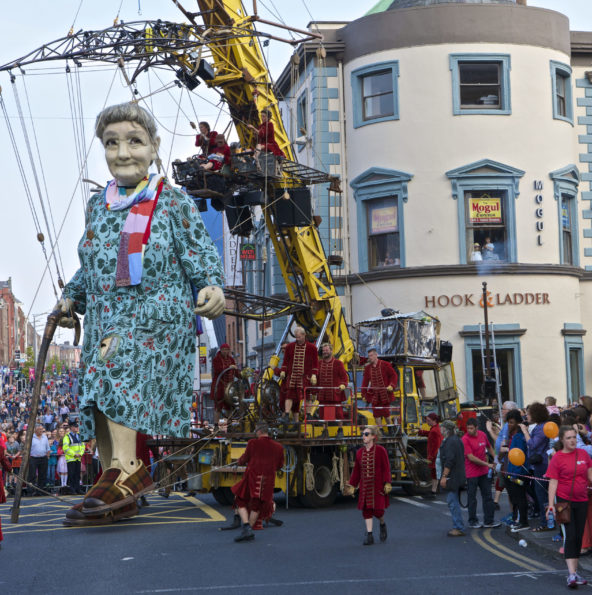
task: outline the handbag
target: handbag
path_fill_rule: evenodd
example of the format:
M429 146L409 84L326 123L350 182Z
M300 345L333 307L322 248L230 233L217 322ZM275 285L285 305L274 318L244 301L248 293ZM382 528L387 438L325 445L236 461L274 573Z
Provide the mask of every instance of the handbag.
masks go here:
M566 524L570 523L571 519L571 501L566 501L555 504L556 518L556 522L560 524ZM570 500L573 495L573 491L577 469L578 455L576 449L576 458L574 474L570 494Z

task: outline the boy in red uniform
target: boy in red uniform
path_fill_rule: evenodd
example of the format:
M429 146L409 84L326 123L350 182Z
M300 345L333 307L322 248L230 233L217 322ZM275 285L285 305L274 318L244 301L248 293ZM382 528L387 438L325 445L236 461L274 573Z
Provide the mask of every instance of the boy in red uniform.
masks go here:
M224 397L226 387L233 382L234 379L240 377L234 358L230 354L230 347L226 342L220 346L219 352L214 356L212 363L212 392L215 405L214 420L215 426L219 424L220 414L223 410L229 411L232 408L225 402ZM222 376L221 375L224 370L228 370Z
M363 432L363 446L357 451L355 465L349 483L345 486L344 495L353 495L355 488L359 485L358 509L362 511L367 533L363 545L370 545L374 543L373 534L373 517L378 518L380 525L380 539L383 543L387 538L387 528L384 518L385 509L389 506L389 495L392 489L390 465L386 448L376 444L379 429L375 426L367 426Z
M259 516L266 520L272 516L274 507L273 498L276 472L284 466L284 455L283 446L268 436L268 427L266 423L260 422L255 429L256 439L249 440L246 450L237 462L238 466L247 465L243 479L231 488L235 496L235 504L243 524L241 535L235 538L235 542L250 541L254 539L252 528L256 523Z
M288 422L292 415L296 416L298 412L300 403L304 395L308 402L312 402L312 395L305 390L310 386L316 386L318 369L318 354L315 344L306 341L306 335L303 327L295 327L294 334L296 341L288 344L285 351L280 377L286 385L285 394L285 413L284 422Z
M439 423L440 421L439 417L436 413L432 412L426 416L426 422L430 429L429 431L421 430L417 433L421 436L427 436L427 457L431 474L432 482L432 486L430 495L425 495L424 498L434 498L437 491L438 483L436 468L436 460L441 443L443 439L440 429Z
M368 350L368 357L369 363L365 366L362 384L362 393L367 403L372 404L373 414L378 424L383 424L389 427L390 409L390 405L394 398L393 393L398 384L398 375L389 362L379 359L376 348L372 348Z

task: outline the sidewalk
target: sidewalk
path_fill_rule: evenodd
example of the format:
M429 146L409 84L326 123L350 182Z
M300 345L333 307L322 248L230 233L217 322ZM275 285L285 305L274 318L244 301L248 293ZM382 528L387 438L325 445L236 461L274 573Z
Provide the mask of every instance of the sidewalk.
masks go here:
M512 533L509 526L505 527L506 534L517 541L524 539L528 544L526 549L533 551L546 557L550 557L562 561L564 560L563 554L559 553L559 549L563 546L561 541L555 542L551 539L559 533L559 527L552 531L547 531L539 533L529 530L516 533ZM586 554L580 558L579 566L586 571L592 573L592 555Z

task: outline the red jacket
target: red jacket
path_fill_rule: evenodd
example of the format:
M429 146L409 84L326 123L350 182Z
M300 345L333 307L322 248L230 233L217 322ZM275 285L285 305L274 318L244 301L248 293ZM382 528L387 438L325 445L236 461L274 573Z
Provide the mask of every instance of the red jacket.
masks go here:
M443 439L438 423L437 425L432 426L429 431L421 430L417 433L421 436L427 436L427 458L430 462L430 468L435 468L435 463L441 443Z
M241 377L237 369L228 370L218 382L218 378L225 369L232 365L236 365L234 358L232 356L224 357L219 350L212 362L212 393L214 400L219 401L223 400L224 396L224 391L227 385L231 383L236 378ZM217 393L214 395L213 391Z
M362 384L362 394L366 401L374 405L387 405L394 400L394 393L386 390L387 386L392 386L395 391L398 387L398 375L389 362L379 359L375 368L370 362L365 366Z
M319 390L317 397L321 404L328 403L341 402L345 400L345 396L344 391L334 388L344 384L347 387L349 380L346 370L342 361L333 357L329 362L322 359L319 360L319 368L318 387L331 387L333 388Z
M357 451L355 465L349 483L355 487L359 485L358 509L386 509L389 505L389 496L384 494L384 483L391 483L391 476L390 465L387 452L381 445L375 445L368 451L364 446Z
M0 466L4 471L6 473L10 472L13 469L10 462L5 455L5 451L4 447L0 443ZM3 474L0 470L0 504L6 502L6 498L4 488Z
M273 499L276 472L284 466L284 453L283 446L265 435L259 438L249 440L245 451L238 461L238 465L247 465L243 479L231 488L233 493L245 500L256 499L271 503Z
M272 122L267 122L261 125L258 130L258 144L263 145L263 150L270 152L277 156L285 156L275 139L274 127Z
M305 342L304 367L302 378L302 385L305 389L310 383L310 376L318 374L318 352L315 345L309 342ZM292 342L287 345L284 355L281 371L286 373L286 377L284 381L286 384L286 389L292 388L292 373L294 365L294 355L296 347L296 342ZM294 383L299 379L294 377Z

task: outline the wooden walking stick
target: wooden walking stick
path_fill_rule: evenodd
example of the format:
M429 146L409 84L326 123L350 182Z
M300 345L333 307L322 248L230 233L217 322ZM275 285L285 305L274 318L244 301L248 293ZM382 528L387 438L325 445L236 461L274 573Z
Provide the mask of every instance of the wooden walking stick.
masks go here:
M43 380L43 374L48 350L59 322L65 315L60 308L57 308L49 314L37 359L35 370L35 379L29 415L29 419L25 439L25 443L22 456L22 462L16 485L13 506L11 512L11 522L17 524L19 519L20 507L23 483L27 475L33 434L34 432L39 404L41 387ZM69 314L74 320L75 324L75 336L74 345L77 346L80 338L80 322L76 314L72 309Z

